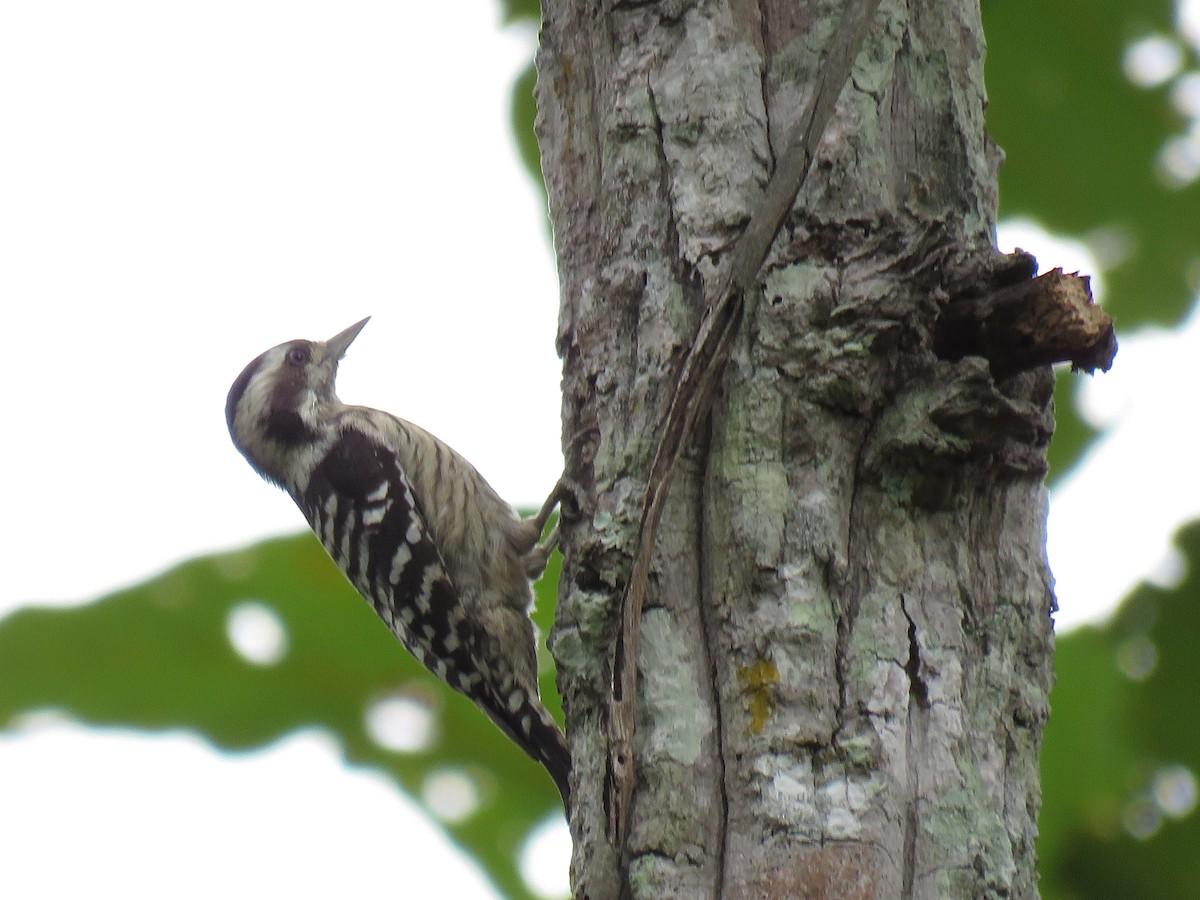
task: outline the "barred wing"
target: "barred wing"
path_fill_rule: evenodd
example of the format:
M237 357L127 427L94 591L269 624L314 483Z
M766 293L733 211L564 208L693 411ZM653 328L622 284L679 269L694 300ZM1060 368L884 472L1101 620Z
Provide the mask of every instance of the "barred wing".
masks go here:
M297 502L329 555L406 648L438 678L476 703L518 746L548 769L566 802L568 797L569 752L561 732L537 697L516 680L510 661L488 649L496 644L472 621L470 610L447 575L445 565L412 488L393 451L360 431L347 429L317 465Z

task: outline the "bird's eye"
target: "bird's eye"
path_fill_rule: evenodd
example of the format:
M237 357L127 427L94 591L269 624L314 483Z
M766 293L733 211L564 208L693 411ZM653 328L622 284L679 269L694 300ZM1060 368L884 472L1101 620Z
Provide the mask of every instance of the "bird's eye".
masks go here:
M307 364L310 360L310 353L307 347L294 347L288 350L286 358L289 363L294 365L301 366Z

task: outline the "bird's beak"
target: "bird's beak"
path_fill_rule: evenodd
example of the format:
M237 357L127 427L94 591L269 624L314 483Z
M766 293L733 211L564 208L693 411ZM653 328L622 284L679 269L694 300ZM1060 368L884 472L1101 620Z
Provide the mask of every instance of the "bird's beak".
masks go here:
M336 362L342 358L351 344L370 319L368 316L326 341L322 360Z

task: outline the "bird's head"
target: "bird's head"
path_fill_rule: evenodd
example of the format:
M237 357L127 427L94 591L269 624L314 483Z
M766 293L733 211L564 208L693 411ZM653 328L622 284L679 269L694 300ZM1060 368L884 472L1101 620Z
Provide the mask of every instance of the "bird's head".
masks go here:
M332 415L341 406L334 389L338 365L350 345L368 321L368 316L325 342L293 340L269 349L250 362L233 383L226 401L226 419L233 442L237 448L263 477L286 488L292 480L294 462L316 446L327 434Z

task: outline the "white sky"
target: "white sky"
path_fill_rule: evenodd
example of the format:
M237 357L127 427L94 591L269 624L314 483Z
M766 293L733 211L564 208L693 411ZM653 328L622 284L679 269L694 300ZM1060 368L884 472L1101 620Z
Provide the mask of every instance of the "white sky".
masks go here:
M302 527L291 500L261 483L230 445L223 420L224 393L244 364L263 349L292 337L325 338L367 314L375 316L342 368L342 398L395 411L437 433L466 454L508 499L537 505L560 472L556 283L538 195L516 161L507 119L510 85L533 49L530 31L499 31L494 0L469 0L452 20L450 43L444 6L356 0L335 5L258 0L186 2L46 0L0 5L0 322L5 345L7 501L0 537L10 556L0 587L0 614L25 602L76 603L154 574L178 560ZM291 897L364 896L493 896L464 863L446 857L437 833L378 775L345 769L328 737L305 733L254 755L223 757L185 734L154 737L54 724L0 737L0 893L34 897ZM1179 332L1123 341L1115 372L1087 383L1088 410L1113 430L1054 497L1049 536L1064 624L1103 614L1137 578L1162 568L1174 526L1200 514L1200 483L1187 454L1196 443L1195 423L1170 407L1160 385L1189 383L1200 332L1195 320ZM1077 265L1027 230L1009 238L1051 264ZM348 866L360 838L372 849ZM451 870L466 881L448 888Z

